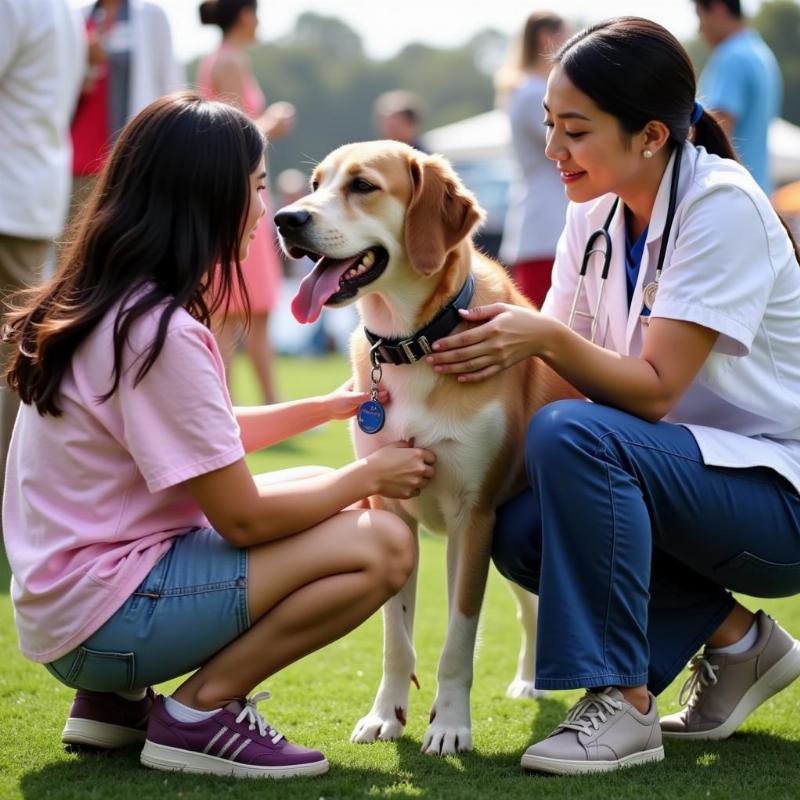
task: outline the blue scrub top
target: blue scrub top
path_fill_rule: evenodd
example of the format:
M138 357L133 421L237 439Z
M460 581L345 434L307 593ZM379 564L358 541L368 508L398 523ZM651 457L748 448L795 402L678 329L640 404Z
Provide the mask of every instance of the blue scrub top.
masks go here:
M625 258L627 290L627 302L629 310L636 284L647 237L649 226L645 228L639 237L634 242L631 237L628 212L626 207L624 216L625 220Z

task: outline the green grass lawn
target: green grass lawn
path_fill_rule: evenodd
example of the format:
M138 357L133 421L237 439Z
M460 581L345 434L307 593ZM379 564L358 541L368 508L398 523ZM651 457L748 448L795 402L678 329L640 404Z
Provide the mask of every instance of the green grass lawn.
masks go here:
M512 598L498 575L491 576L480 630L473 693L473 753L438 760L418 753L435 687L435 674L446 625L445 550L443 541L423 536L416 639L421 690L413 689L406 736L398 742L356 747L347 741L354 722L368 711L381 674L381 616L376 615L354 633L266 682L275 698L262 708L269 721L295 741L324 750L332 767L326 777L275 782L202 777L156 772L140 767L136 750L110 753L65 752L58 738L73 693L36 665L19 656L7 589L0 597L0 724L4 733L0 747L0 799L109 798L116 800L166 798L239 798L268 797L339 800L346 798L681 798L800 798L800 681L758 710L732 739L721 743L667 744L664 763L603 776L576 778L551 778L522 774L518 757L531 741L543 737L558 723L579 692L553 693L542 701L514 701L504 698L505 687L514 673L519 637ZM351 457L345 423L334 423L250 458L253 471L310 463L338 466ZM348 375L348 366L339 358L316 360L284 359L279 366L279 385L286 398L330 390ZM793 633L800 634L800 606L796 599L763 602ZM252 399L250 375L238 364L236 389L239 403ZM675 711L678 681L659 699L662 712Z

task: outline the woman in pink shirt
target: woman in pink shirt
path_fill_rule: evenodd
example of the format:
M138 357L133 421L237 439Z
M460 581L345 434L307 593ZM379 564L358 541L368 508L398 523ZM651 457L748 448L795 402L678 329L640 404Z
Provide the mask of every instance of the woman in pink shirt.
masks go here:
M336 471L313 466L252 477L243 456L329 420L351 417L366 396L343 387L325 396L271 406L233 409L226 387L223 362L208 325L212 314L226 302L265 209L261 197L265 179L263 134L246 116L230 106L182 93L157 100L123 129L91 198L78 235L49 283L18 298L5 338L15 347L5 377L23 401L11 441L3 510L5 543L13 572L12 593L22 652L77 692L62 740L111 748L144 740L142 763L160 769L256 776L319 774L329 766L321 753L290 744L255 709L263 694L247 697L259 681L356 627L404 584L415 564L411 533L395 515L364 507L367 496L413 497L433 474L433 454L399 442ZM194 671L169 698L153 695L150 685Z
M246 49L256 42L257 19L257 0L207 0L200 5L201 22L218 26L222 32L222 44L201 62L198 73L198 87L204 97L231 103L252 118L271 141L284 137L294 128L295 108L289 103L280 101L267 106L264 95L252 72ZM231 294L231 300L224 323L218 326L217 334L226 363L231 359L240 335L257 377L266 403L276 400L268 323L270 313L277 303L282 279L282 264L276 247L272 225L265 219L257 227L248 258L242 265L243 280ZM243 325L246 308L241 287L245 287L249 303L249 325Z

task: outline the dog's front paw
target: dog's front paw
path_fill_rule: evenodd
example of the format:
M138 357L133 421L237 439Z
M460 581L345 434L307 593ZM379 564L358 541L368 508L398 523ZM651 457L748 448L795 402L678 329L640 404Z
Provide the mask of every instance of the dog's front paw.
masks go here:
M431 710L430 724L425 734L421 751L426 754L443 756L472 750L471 728L469 708L469 691L454 690L440 686L438 694Z
M428 726L420 752L438 756L450 755L462 752L467 752L472 750L471 730L469 725L448 724L435 720Z
M405 709L398 708L391 714L381 713L374 710L358 721L351 735L351 742L358 743L372 743L376 741L390 741L400 738L403 734L405 723Z
M509 685L506 691L506 696L513 699L540 699L547 696L547 691L536 689L534 681L530 681L521 679L514 679Z

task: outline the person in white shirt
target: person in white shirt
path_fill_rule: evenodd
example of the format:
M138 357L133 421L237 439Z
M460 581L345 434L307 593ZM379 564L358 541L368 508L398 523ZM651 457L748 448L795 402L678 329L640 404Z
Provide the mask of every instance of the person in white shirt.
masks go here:
M4 301L12 292L35 283L50 257L53 241L62 231L66 216L70 187L71 147L69 136L69 122L77 101L84 70L86 45L79 21L67 0L0 0L0 171L0 300ZM18 406L17 397L3 386L0 390L0 491L5 470L5 459Z
M539 595L537 688L589 690L552 735L530 747L521 760L526 769L562 773L601 771L663 759L662 737L717 740L729 736L756 707L800 675L800 644L764 612L752 613L732 597L730 590L767 598L800 593L800 268L795 244L754 179L738 162L724 130L695 100L695 77L687 53L670 33L652 21L628 17L600 23L577 34L557 53L544 101L548 157L557 163L570 202L556 257L552 286L541 311L501 304L461 312L473 326L442 341L428 362L462 382L480 381L530 356L539 357L589 399L554 402L533 415L525 445L530 488L498 511L493 558L502 573ZM681 712L659 719L655 699L692 656ZM584 282L579 279L586 249L606 251L609 275L602 289L603 252L590 256Z

